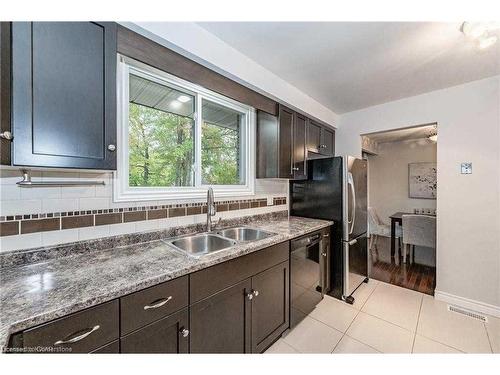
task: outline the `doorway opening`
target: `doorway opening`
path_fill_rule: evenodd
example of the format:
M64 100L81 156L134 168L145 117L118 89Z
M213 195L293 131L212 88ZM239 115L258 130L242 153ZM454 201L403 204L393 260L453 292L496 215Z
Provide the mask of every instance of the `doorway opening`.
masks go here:
M434 294L436 276L437 156L438 126L435 123L361 135L363 155L368 165L368 189L369 277L378 280L432 295Z

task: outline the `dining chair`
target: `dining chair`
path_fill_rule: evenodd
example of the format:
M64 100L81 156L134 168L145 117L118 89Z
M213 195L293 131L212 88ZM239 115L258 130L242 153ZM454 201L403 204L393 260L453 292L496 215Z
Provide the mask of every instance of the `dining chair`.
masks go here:
M370 237L369 247L370 249L375 246L378 238L378 236L389 237L391 236L391 232L390 225L384 223L380 218L376 211L373 207L368 207L368 229ZM401 241L402 233L401 228L397 225L395 235L398 239L399 245L401 248Z
M402 215L403 239L403 261L405 264L408 251L408 247L410 247L410 257L414 262L415 252L415 246L426 247L436 249L436 217L430 215L412 214Z

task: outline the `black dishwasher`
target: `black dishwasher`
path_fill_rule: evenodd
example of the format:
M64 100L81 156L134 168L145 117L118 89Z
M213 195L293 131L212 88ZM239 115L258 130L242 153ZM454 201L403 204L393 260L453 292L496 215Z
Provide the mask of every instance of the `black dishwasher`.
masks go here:
M291 302L290 315L290 324L292 328L311 312L322 299L327 285L329 259L329 235L327 230L315 232L291 241L290 254L290 298Z

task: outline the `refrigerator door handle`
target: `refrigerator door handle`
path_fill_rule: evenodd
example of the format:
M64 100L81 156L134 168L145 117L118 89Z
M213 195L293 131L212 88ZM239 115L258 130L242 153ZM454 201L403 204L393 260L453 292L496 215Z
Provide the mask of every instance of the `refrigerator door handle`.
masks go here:
M348 184L351 190L352 198L352 203L351 207L352 211L352 216L350 222L348 218L348 222L351 226L349 230L349 234L352 234L354 227L356 212L356 197L352 173L348 172Z

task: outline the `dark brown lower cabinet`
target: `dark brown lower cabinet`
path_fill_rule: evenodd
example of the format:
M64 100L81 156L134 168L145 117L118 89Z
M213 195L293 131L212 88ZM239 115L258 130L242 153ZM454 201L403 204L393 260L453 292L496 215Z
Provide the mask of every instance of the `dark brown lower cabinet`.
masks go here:
M90 353L94 354L116 354L120 353L119 340L116 340L95 350Z
M121 349L121 353L188 353L189 343L188 309L186 308L176 313L161 319L125 336L120 339Z
M253 295L251 312L252 330L252 353L260 353L273 343L289 326L289 266L288 262L284 262L271 268L252 277L252 287Z
M11 338L10 345L16 348L47 348L41 352L106 353L260 353L267 349L289 326L289 242L286 241L261 250L128 295L69 315L14 334Z
M251 300L247 297L251 294L251 280L247 279L237 284L213 295L194 304L190 308L190 326L191 330L190 339L190 348L191 353L245 353L250 352L250 323Z
M261 353L281 335L289 326L289 268L288 261L279 264L252 277L192 305L190 313L191 341L191 353Z

